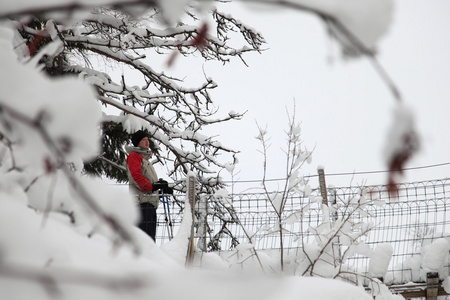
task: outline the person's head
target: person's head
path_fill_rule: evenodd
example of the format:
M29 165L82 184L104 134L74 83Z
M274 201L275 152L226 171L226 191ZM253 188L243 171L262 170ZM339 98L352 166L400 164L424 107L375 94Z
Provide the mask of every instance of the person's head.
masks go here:
M139 130L133 134L131 140L133 144L135 147L139 147L145 149L149 149L150 147L150 134L141 130Z

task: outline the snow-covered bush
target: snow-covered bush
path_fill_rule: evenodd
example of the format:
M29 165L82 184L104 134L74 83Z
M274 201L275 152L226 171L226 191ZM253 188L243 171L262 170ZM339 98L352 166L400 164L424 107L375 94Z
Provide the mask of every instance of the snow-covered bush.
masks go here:
M267 182L269 141L267 137L267 130L260 128L257 138L261 143L263 150L260 152L264 155L262 186L265 196L276 217L275 224L259 224L257 231L245 227L239 216L226 190L217 193L198 207L198 224L199 248L203 251L213 251L221 250L220 254L230 269L258 270L266 273L287 274L299 276L315 276L329 278L339 278L357 285L371 285L375 295L383 289L380 279L385 277L392 254L392 245L380 245L374 249L364 243L364 239L375 225L368 215L366 207L375 201L367 189L361 188L360 193L347 199L339 199L339 203L323 203L322 197L315 194L305 176L300 175L303 164L312 162L312 153L303 146L300 125L295 122L295 115L290 118L286 134L287 146L283 151L286 157L286 179L281 183L282 189L274 193ZM369 273L355 268L347 260L355 255L365 256L370 259ZM272 249L258 249L256 239L271 235L279 244ZM208 225L207 209L214 218L219 218L221 225L218 231L204 232L204 227L214 228ZM311 210L320 211L321 221L315 226L302 218ZM301 199L300 208L288 213L284 210L289 198ZM300 251L291 253L285 249L284 240L293 236ZM241 228L247 240L239 242L230 226ZM221 249L221 239L226 236L231 239L231 249ZM205 204L215 202L220 204L221 210L214 209ZM210 238L209 243L205 240L209 233Z

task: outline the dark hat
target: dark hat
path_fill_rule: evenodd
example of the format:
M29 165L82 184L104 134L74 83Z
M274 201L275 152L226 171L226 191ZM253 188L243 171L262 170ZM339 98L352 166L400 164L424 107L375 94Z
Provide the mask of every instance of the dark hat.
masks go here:
M133 134L131 138L132 144L136 147L138 146L140 141L145 137L151 138L150 134L141 130L139 130Z

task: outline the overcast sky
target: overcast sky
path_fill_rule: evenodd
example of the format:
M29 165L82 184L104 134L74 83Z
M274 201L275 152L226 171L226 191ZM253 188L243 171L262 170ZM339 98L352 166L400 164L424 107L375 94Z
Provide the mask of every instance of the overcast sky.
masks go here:
M256 120L262 126L267 126L271 140L269 178L279 178L284 176L284 155L279 148L285 146L285 131L287 126L286 108L292 111L294 98L297 109L296 117L302 124L304 145L310 149L315 148L312 164L305 169L305 175L315 175L318 164L324 167L327 174L386 170L383 153L386 141L386 133L392 121L392 111L396 101L368 59L362 58L353 61L343 60L336 44L330 41L325 32L325 27L317 17L303 12L271 7L259 9L238 3L224 5L234 16L260 31L266 39L269 49L262 54L252 54L245 57L249 68L236 61L225 66L212 63L205 64L204 70L217 81L219 86L212 94L224 113L233 110L241 112L248 111L243 121L218 127L217 132L223 143L242 152L239 156L240 162L237 168L241 180L262 179L262 155L256 151L262 147L255 138L257 134ZM396 2L396 7L390 33L379 43L379 60L399 88L405 101L415 112L417 120L417 129L422 139L422 151L405 167L419 167L450 162L450 146L448 130L450 126L450 41L450 1L401 0ZM327 177L327 183L336 185L361 184L383 184L386 180L386 173ZM404 179L408 181L445 178L450 175L450 165L407 172Z

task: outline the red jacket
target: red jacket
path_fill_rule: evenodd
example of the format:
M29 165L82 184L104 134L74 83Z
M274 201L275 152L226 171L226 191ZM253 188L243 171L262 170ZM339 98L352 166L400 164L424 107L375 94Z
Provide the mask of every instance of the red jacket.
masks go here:
M133 178L139 186L142 191L146 191L151 192L153 188L152 183L143 176L141 170L143 158L142 156L135 152L131 152L127 157L127 161L128 167Z

